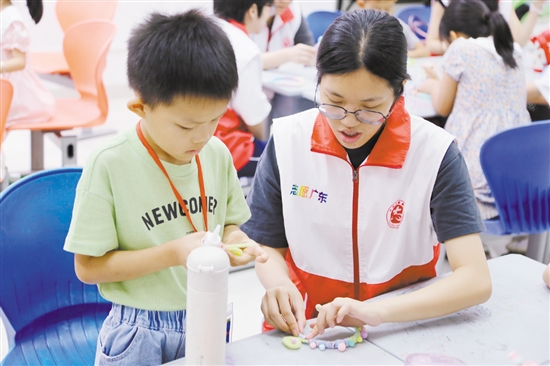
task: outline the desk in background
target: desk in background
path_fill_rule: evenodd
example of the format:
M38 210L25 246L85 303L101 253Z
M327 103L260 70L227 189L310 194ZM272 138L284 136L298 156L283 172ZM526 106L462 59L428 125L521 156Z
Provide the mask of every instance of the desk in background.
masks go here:
M308 67L294 63L287 63L282 65L277 69L268 70L262 72L262 83L264 87L275 92L286 96L295 97L302 97L313 101L316 85L316 77L317 71L315 67ZM405 88L405 108L413 115L424 117L432 117L437 115L432 105L430 96L426 94L414 92L414 86L420 85L425 79L425 75L421 65L428 63L440 64L441 57L428 57L430 58L410 59L408 65L408 71L412 79Z

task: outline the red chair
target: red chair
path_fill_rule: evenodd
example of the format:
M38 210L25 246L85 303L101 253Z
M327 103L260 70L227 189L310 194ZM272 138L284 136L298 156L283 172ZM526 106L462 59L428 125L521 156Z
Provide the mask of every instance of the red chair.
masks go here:
M88 1L58 0L56 4L56 15L64 33L73 25L82 21L95 19L112 20L117 6L117 0ZM43 74L69 74L70 70L63 52L34 52L29 55L29 61L35 72Z
M53 132L60 137L63 157L63 165L71 165L71 162L76 162L76 136L61 136L61 131L70 130L76 128L86 128L96 126L104 123L108 113L108 102L102 77L106 64L106 56L116 31L116 25L110 20L88 20L76 24L67 29L63 42L64 54L70 68L73 81L81 97L75 98L57 99L55 113L51 120L44 123L20 123L10 126L7 130L31 130L31 167L33 171L42 170L44 166L43 147L43 137L45 133Z

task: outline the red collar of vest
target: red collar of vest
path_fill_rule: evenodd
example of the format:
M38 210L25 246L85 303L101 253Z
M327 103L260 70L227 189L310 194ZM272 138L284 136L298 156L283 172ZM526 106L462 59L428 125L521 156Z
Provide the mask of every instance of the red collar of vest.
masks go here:
M294 15L289 5L285 10L280 16L280 17L282 21L284 25L294 19Z
M233 19L229 19L228 22L232 25L236 27L242 31L248 36L249 34L244 24L240 22L238 22Z
M411 133L410 116L404 107L404 99L402 96L396 103L392 113L386 122L386 125L371 153L365 165L370 166L381 166L398 169L403 166L410 144ZM343 159L347 161L347 154L344 148L339 142L335 136L325 116L319 113L314 123L313 131L311 139L311 151L335 156Z

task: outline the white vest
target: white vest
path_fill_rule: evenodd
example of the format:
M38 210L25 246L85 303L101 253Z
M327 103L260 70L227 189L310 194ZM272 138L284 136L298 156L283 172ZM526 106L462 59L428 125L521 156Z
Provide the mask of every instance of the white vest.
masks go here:
M262 52L270 52L294 46L294 38L301 24L302 16L300 7L297 3L292 2L283 14L274 16L273 24L270 31L268 27L264 26L261 32L262 33L251 35L251 37L258 46Z
M403 130L410 131L410 144L402 167L369 166L369 160L377 149L391 150L392 146L384 136L388 136L389 121L371 154L358 170L358 197L354 206L354 170L350 162L327 152L311 152L313 126L323 121L328 126L325 118L319 115L315 108L298 114L276 120L273 126L273 133L279 170L285 230L292 258L297 268L307 273L337 281L354 282L354 260L352 230L354 216L357 221L357 235L360 284L383 284L398 275L405 269L412 266L425 265L434 259L434 248L438 243L430 214L430 202L432 191L441 162L453 138L448 132L418 117L412 117ZM402 142L408 136L397 136Z

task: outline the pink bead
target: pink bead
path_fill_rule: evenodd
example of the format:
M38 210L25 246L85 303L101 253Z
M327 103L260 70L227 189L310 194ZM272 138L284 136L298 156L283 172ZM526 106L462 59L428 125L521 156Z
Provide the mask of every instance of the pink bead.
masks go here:
M309 344L311 349L315 349L317 346L315 342L310 342L310 344Z
M364 329L363 330L362 328L361 333L362 338L366 339L368 335L367 331Z
M291 338L291 343L294 344L298 343L297 342L297 341L294 337L292 340Z
M344 343L339 343L338 346L338 350L342 352L344 352L346 349L346 347Z

